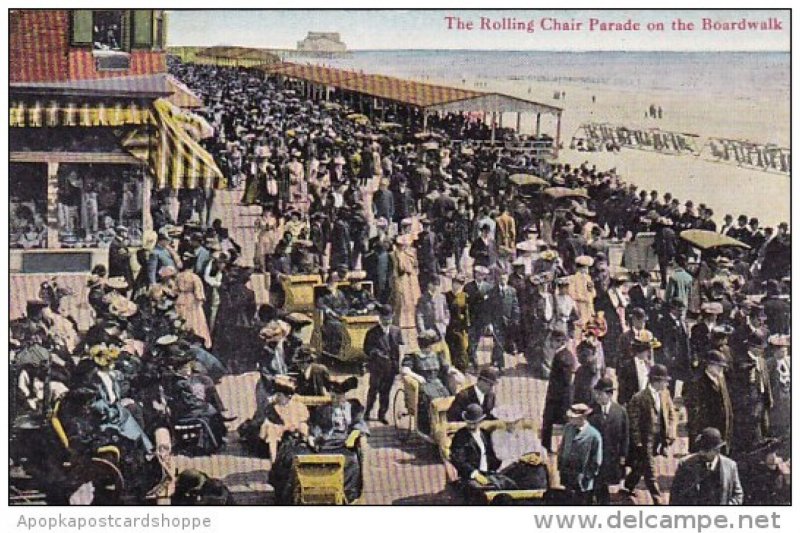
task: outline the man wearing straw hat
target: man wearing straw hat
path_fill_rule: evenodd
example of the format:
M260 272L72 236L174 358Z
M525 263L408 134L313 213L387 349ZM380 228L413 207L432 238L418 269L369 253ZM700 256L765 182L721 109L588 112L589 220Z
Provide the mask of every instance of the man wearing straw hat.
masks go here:
M602 438L598 430L588 423L588 416L592 413L592 409L585 404L579 403L571 405L566 414L568 422L564 429L564 433L558 451L558 466L561 484L565 487L570 494L573 504L586 505L591 503L596 478L599 474L603 456Z

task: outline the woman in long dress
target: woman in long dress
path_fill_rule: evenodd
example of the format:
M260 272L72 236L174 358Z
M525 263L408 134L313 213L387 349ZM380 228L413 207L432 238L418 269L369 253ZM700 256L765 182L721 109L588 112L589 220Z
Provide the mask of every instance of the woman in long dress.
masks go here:
M411 242L411 236L407 234L396 237L396 248L393 254L393 263L394 271L391 303L395 311L395 325L407 331L414 331L416 327L416 305L421 296L421 292L418 280L418 270L417 261L414 251L410 246Z
M188 253L184 259L184 270L177 274L175 281L177 296L175 303L176 312L185 320L187 328L203 339L205 348L211 348L212 343L207 321L203 307L205 299L205 294L202 281L198 275L193 272L195 258Z

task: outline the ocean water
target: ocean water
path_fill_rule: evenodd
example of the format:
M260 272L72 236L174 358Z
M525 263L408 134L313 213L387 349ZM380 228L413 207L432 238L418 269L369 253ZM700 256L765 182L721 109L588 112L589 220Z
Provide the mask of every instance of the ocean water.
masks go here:
M586 52L437 50L378 50L372 51L354 51L346 57L333 59L304 59L300 60L372 73L404 77L440 79L478 78L611 86L629 90L648 90L694 92L740 98L790 98L790 54L778 52L632 52L610 51Z

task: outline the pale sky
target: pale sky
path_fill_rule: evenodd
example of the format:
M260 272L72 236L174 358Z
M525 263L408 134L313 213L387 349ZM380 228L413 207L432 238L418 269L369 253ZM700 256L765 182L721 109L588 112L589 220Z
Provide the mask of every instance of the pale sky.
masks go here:
M349 49L495 49L518 50L639 50L692 51L789 51L790 43L789 12L732 10L700 11L673 10L667 11L643 10L447 10L240 10L170 11L168 37L170 46L198 46L231 45L270 48L293 48L310 31L326 31L339 32ZM772 16L782 24L782 30L705 31L700 28L704 17L718 22L767 21ZM521 22L534 21L534 32L514 30L480 30L481 16L496 22L509 17ZM630 19L641 24L641 31L614 32L588 31L589 20L593 18L610 22L624 22ZM555 18L561 21L581 21L583 25L580 31L544 31L541 21L545 18ZM475 28L471 31L447 30L446 16L460 17L464 21L472 21ZM677 31L672 28L672 21L679 19L697 24L695 31ZM665 31L647 31L647 23L664 23Z

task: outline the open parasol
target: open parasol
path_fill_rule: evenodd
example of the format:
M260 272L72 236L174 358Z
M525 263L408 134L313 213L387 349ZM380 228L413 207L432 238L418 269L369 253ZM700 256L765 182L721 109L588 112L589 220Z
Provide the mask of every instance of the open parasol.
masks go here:
M750 246L732 237L707 230L693 229L683 231L679 234L681 238L693 246L702 250L724 247L737 247L746 249L750 249Z
M511 182L518 186L530 186L534 185L539 186L546 186L550 184L547 181L537 176L530 174L518 173L510 176L509 179Z
M554 199L571 198L583 198L588 199L589 197L585 189L580 188L574 189L563 187L549 187L543 191L544 194Z

